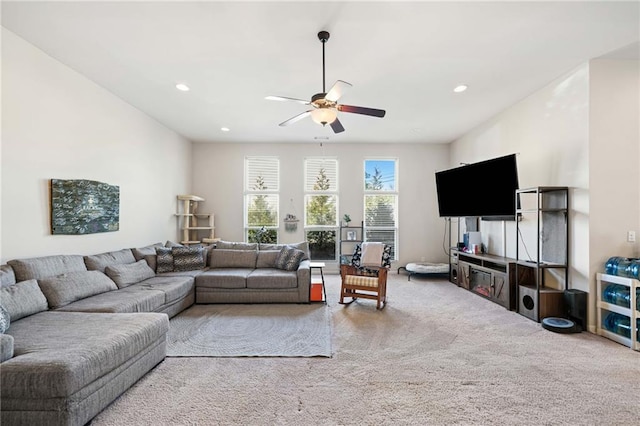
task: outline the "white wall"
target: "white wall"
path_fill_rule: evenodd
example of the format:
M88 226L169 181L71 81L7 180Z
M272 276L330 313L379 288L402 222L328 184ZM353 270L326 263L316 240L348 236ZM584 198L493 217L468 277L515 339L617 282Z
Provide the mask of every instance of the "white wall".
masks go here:
M521 188L541 186L568 186L570 190L570 258L572 287L587 291L589 226L588 221L588 152L589 107L588 68L586 64L549 84L472 131L451 145L452 166L462 162L474 162L512 153L517 153L519 184ZM501 247L503 225L499 222L481 222L483 239L492 238L496 243L489 244L491 253L515 257L516 248L515 222L506 222L506 247ZM526 236L535 225L532 219L520 223Z
M557 79L453 143L451 147L451 166L462 162L473 162L513 152L518 153L520 188L540 186L568 186L570 190L570 218L569 239L570 287L589 292L589 331L595 332L596 316L595 274L604 270L604 264L610 256L638 256L638 244L626 243L626 231L640 229L640 197L638 159L640 154L639 97L640 90L638 61L606 60L594 60ZM507 243L505 254L496 249L496 253L514 257L516 244L515 223L507 222ZM502 231L499 224L482 222L483 238L499 239ZM521 223L525 235L531 235L532 223Z
M5 263L8 259L56 254L90 254L127 247L136 247L176 237L176 194L190 192L191 143L69 68L50 57L7 30L2 29L2 155L1 187L2 211L0 229L2 234L0 261ZM120 231L87 235L50 235L50 216L49 183L51 178L64 179L88 179L120 186Z
M276 156L280 159L281 175L280 210L280 242L296 242L304 239L302 218L304 213L303 186L304 159L308 157L329 156L339 159L339 217L348 212L355 224L363 220L363 166L365 158L398 158L399 200L399 266L423 258L435 262L448 262L447 257L442 247L445 220L438 217L435 183L435 172L447 168L448 160L448 147L444 145L410 144L353 144L325 143L322 148L319 143L282 144L205 144L195 143L193 151L193 192L206 199L202 211L213 212L215 216L216 235L226 240L243 240L243 187L244 157L249 156ZM282 220L286 213L293 213L301 219L296 233L285 232Z
M453 162L474 162L511 153L517 153L519 184L521 188L544 186L569 186L570 207L569 248L569 279L571 288L589 291L589 124L589 65L584 65L555 80L453 143L451 157ZM519 223L529 252L534 259L537 223L534 216L528 215ZM514 222L506 222L506 247L503 251L495 250L495 254L515 257L517 243ZM503 231L497 222L482 222L483 241L495 234L501 237ZM522 251L519 257L527 258Z
M607 259L613 256L632 257L640 257L640 243L627 242L627 232L631 230L636 232L636 239L640 236L640 172L638 159L640 154L640 69L638 60L621 60L599 59L590 61L590 150L591 154L590 167L590 270L593 276L598 272L603 272ZM591 289L595 292L595 278L592 276Z

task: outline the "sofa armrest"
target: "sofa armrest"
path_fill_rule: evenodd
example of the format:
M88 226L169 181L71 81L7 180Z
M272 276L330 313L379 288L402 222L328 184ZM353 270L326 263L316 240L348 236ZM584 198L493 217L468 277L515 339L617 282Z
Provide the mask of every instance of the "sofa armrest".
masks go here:
M311 275L310 260L302 260L296 272L297 276L297 281L299 294L302 301L307 302L309 301L310 287L311 279Z

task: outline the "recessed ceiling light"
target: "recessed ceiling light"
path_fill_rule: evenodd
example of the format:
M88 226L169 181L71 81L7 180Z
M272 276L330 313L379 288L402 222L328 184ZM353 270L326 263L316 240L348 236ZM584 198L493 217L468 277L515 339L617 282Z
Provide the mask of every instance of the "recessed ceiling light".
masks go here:
M459 85L452 90L456 93L460 93L466 91L468 87L467 85Z
M190 90L190 89L186 84L182 83L177 83L175 87L179 90L181 91L185 91L185 92Z
M221 127L221 129L220 130L224 132L229 132L230 130L229 128L225 127Z

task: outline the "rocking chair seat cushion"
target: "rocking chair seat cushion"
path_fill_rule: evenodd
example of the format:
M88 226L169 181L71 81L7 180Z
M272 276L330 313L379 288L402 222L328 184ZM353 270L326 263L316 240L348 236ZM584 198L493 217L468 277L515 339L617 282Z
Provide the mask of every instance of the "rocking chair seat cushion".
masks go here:
M379 282L377 277L373 277L353 275L346 275L344 278L344 285L351 285L364 286L368 287L377 288Z

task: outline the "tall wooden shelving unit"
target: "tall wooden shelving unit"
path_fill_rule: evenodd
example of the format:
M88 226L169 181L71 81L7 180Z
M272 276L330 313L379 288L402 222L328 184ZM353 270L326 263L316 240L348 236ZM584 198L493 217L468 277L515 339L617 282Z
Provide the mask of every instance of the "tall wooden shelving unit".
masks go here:
M185 245L202 244L211 244L221 239L215 237L214 215L211 213L197 213L198 203L206 200L201 197L193 195L178 195L177 198L179 200L178 209L182 206L182 211L176 214L181 232L181 244Z
M516 213L523 219L536 221L535 238L523 238L520 217L516 222L516 254L515 277L519 313L535 321L539 322L547 316L564 316L564 292L568 287L569 260L568 241L569 218L568 213L569 202L568 187L550 186L516 190L516 194L523 208L517 208ZM527 248L535 253L532 259L523 259L521 248Z

